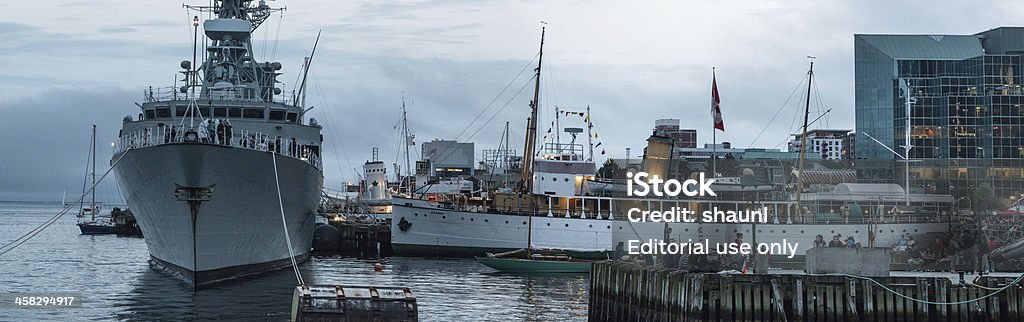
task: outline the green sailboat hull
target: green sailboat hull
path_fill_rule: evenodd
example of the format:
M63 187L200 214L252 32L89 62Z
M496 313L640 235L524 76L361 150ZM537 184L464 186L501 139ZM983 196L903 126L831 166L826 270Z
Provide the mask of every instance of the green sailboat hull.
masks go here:
M503 272L519 272L542 273L588 273L591 269L591 262L587 261L560 261L538 260L531 260L515 258L504 258L474 257L477 261L484 265Z

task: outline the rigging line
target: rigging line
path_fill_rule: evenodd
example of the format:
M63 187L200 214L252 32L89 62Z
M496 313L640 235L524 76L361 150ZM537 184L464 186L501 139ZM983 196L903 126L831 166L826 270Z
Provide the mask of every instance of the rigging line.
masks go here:
M272 61L276 58L276 54L279 38L281 25L283 24L283 15L284 11L283 10L279 12L279 20L277 26L273 45L272 49L271 58L270 60Z
M321 109L330 126L328 133L329 138L331 138L331 145L335 152L336 160L341 171L347 168L342 167L340 158L337 158L337 151L341 151L342 155L344 156L346 165L350 168L353 168L350 159L338 134L337 133L336 125L325 100L322 94L322 90L319 84L317 75L315 71L312 71L312 79L315 90L316 89L318 97L323 108ZM342 145L340 150L335 144Z
M499 110L489 118L474 132L470 136L465 139L470 140L497 116L505 109L509 106L512 101L526 88L530 85L530 81L534 79L532 77L524 83L524 86L519 89Z
M0 246L0 256L5 254L31 239L46 229L69 211L75 203L81 202L85 197L88 194L112 171L114 166L123 158L127 151L123 153L112 163L110 168L93 184L77 198L72 203L66 204L62 210L39 226L22 235L6 245Z
M484 109L477 114L472 121L467 124L453 140L457 142L466 131L470 129L477 120L495 103L522 74L526 70L531 66L533 61L539 57L540 53L539 51L516 75L513 79L511 79L499 93L493 98L491 102L486 105ZM446 156L454 151L455 145L451 145L442 150L436 155L444 155ZM535 75L531 77L531 80L537 76Z
M270 28L264 28L263 31L263 37L261 49L261 53L260 57L266 57L267 44L269 40L269 32Z
M828 115L831 111L831 109L828 109L824 111L822 115L820 115L816 118L808 123L809 127ZM782 142L772 147L774 148L778 148L783 144L784 144L789 141L789 137L787 136ZM790 133L799 132L800 128L801 130L802 125L794 128L790 130Z
M806 75L797 85L786 100L779 108L772 117L765 125L765 126L750 144L749 146L753 146L756 142L766 130L769 126L786 106L793 96L801 86L803 82L803 79L806 79Z
M285 238L287 245L289 256L295 276L300 286L305 284L302 278L301 274L297 265L293 248L289 233L283 205L281 190L276 159L277 154L272 151L267 151L272 155L275 182L277 190L277 196Z
M85 175L83 179L82 191L86 191L88 183L89 173L89 168L92 161L92 152L91 143L87 153L87 159L85 165L85 172L84 170ZM71 204L78 203L79 205L79 209L80 215L84 210L84 198L83 198Z
M826 113L826 114L821 114L825 117L824 119L825 127L826 129L830 128L829 121L830 117L829 117L826 112L822 112L823 109L825 109L821 95L820 90L818 87L817 80L813 80L812 83L814 88L816 100L818 105L818 113Z
M456 141L484 114L505 92L514 82L517 79L521 76L523 72L529 68L534 60L541 54L538 53L524 66L514 78L509 81L506 85L483 110L480 111L477 115L456 137Z
M800 116L804 110L803 108L797 108L794 112L789 128L793 129L794 128L798 129L804 127L801 125L796 127L797 122L800 118ZM798 97L798 101L803 101L807 98L802 90L801 93ZM788 132L790 133L786 133L787 140L790 134L795 133L792 131Z
M471 139L484 128L498 115L506 108L510 105L510 104L524 89L528 87L531 83L537 76L535 75L525 81L523 86L494 114L489 118L475 131L471 135L464 140L468 140L467 141ZM456 146L451 144L449 147L443 150L437 154L436 160L444 160L457 150L453 148Z

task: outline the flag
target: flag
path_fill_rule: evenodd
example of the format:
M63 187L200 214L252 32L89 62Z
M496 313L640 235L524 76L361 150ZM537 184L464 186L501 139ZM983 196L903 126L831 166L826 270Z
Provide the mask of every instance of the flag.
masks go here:
M714 120L714 129L716 129L724 132L724 123L720 109L720 98L717 87L717 82L715 76L713 72L713 82L711 95L712 99L711 104L712 112Z

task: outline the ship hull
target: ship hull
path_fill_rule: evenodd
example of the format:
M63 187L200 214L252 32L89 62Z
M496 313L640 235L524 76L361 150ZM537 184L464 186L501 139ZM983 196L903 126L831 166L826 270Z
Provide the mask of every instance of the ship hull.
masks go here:
M527 240L526 216L451 210L434 207L428 201L396 198L393 210L392 231L392 245L397 255L407 256L470 257L525 248ZM629 251L630 240L635 244L653 239L659 241L665 238L665 223L631 223L619 214L611 220L607 218L597 219L590 215L585 218L574 216L567 218L562 215L533 217L532 237L535 248L548 248L568 251L573 257L595 259L607 258L618 245L624 251ZM796 250L781 257L802 260L806 251L812 247L815 236L820 234L828 241L839 233L845 241L850 235L863 247L869 246L868 225L861 223L825 223L801 224L769 221L769 223L746 224L724 223L670 223L669 237L679 242L691 242L728 243L734 241L737 233L742 233L745 242L795 244ZM921 245L949 231L950 224L946 222L874 223L871 228L875 232L874 247L889 248L906 235L913 236Z
M532 243L534 248L566 250L572 257L592 259L606 259L613 249L611 221L602 219L552 216L534 216L532 220L528 216L448 210L432 207L428 201L396 198L393 204L392 225L392 246L396 254L404 256L455 257L470 257L525 248L527 241L528 227L532 226Z
M276 160L283 207L287 228L283 225L272 153L208 144L185 143L154 146L128 150L121 155L115 155L113 167L126 198L144 235L153 262L168 270L173 271L195 286L290 266L292 253L298 261L307 258L310 251L315 220L315 212L323 182L322 175L315 167L301 160L277 155ZM209 189L208 200L197 202L194 229L192 217L193 206L181 192L183 188ZM293 248L288 250L285 234L286 228Z

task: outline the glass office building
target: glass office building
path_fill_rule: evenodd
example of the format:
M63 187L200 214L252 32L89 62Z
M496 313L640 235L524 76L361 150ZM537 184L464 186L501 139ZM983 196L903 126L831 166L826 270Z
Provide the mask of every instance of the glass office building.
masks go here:
M1024 28L1003 27L972 35L855 35L855 90L858 178L863 182L904 184L904 172L909 164L911 190L917 192L951 194L956 197L967 196L981 184L987 183L994 187L997 196L1009 199L1021 198L1024 188L1024 97L1021 89L1024 51ZM872 137L902 155L908 116L910 121L911 162L897 162L902 159L868 137ZM905 94L910 96L910 115L906 111Z

